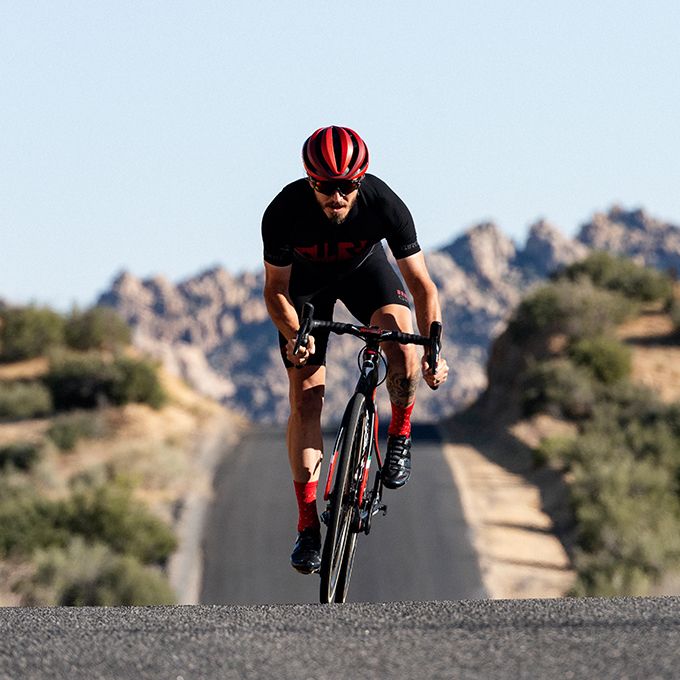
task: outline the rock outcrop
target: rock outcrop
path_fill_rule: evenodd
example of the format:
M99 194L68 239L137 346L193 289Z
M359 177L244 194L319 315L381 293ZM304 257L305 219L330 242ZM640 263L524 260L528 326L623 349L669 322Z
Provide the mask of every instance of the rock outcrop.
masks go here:
M518 248L493 222L477 225L446 246L426 255L430 272L439 289L445 322L444 354L451 368L450 381L435 394L423 387L419 391L414 416L420 420L435 421L473 400L486 385L485 365L490 341L503 330L508 316L528 287L545 278L556 269L585 256L592 247L632 256L647 264L666 269L680 267L680 228L649 218L642 210L628 212L616 207L607 214L596 214L590 223L583 226L577 239L567 238L545 220L532 225L523 248ZM282 421L288 416L287 384L276 340L276 333L263 301L263 272L234 275L216 266L176 285L159 276L142 281L129 273L120 274L98 303L113 306L135 329L135 343L150 352L193 385L249 417L263 422ZM325 413L327 422L338 421L357 376L356 358L361 344L354 338L333 336L330 345ZM338 303L336 318L350 320L349 313ZM389 414L386 391L381 389L381 407Z

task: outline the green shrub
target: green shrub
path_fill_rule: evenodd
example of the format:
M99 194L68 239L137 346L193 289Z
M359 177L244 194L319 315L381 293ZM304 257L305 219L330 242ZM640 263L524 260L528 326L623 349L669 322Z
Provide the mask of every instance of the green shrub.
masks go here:
M639 265L627 258L617 257L601 251L592 253L588 258L567 267L558 274L558 278L574 281L587 277L595 286L618 292L628 298L646 302L658 300L668 300L672 292L672 282L669 276L657 270Z
M78 440L82 438L92 438L100 435L101 429L99 425L97 416L91 414L81 412L62 415L55 418L46 432L47 437L62 451L70 451L74 449Z
M0 420L21 420L44 416L50 414L53 410L52 398L50 392L43 384L35 382L0 382Z
M17 361L35 357L45 354L50 348L64 344L64 320L62 316L47 308L29 307L22 308L11 308L0 311L0 361L5 362Z
M568 463L573 456L574 441L573 437L554 436L544 438L533 452L534 461L538 465L543 465L548 464L554 467L564 469L568 467Z
M131 339L131 332L129 327L113 309L106 307L94 307L84 312L74 310L65 321L65 337L66 343L70 348L81 351L96 349L114 351L129 344Z
M30 442L15 442L7 445L0 446L0 469L10 466L22 471L28 471L37 463L40 457L42 447L36 443Z
M576 281L560 280L540 287L522 301L509 322L508 331L516 343L529 343L536 336L545 338L554 334L563 334L572 339L577 339L598 336L625 320L635 309L635 305L620 294L595 287L590 281L584 280Z
M668 418L669 407L661 403L657 395L650 389L644 386L635 384L625 380L620 382L604 386L601 390L601 404L604 409L617 409L614 418L619 422L625 422L635 419L640 419L646 422L651 422L660 418Z
M528 368L522 379L521 388L523 410L527 416L541 411L557 417L576 420L586 418L591 414L597 399L596 387L589 371L575 366L566 359L556 359L537 363Z
M34 575L20 584L18 589L25 596L26 604L48 606L138 606L174 604L175 597L167 581L156 568L141 565L134 557L117 555L107 546L100 544L87 544L79 537L70 542L66 548L53 548L39 553L36 558L36 570Z
M145 403L157 409L164 405L167 401L165 393L159 381L156 367L148 361L121 357L116 360L115 365L120 374L120 379L114 386L112 394L114 403L123 404L132 402Z
M41 497L29 482L19 483L15 480L8 480L0 477L0 557L6 557L13 554L30 555L36 548L54 545L65 545L69 532L57 526L57 518L58 508L54 502Z
M72 354L66 353L53 359L44 381L51 392L55 408L59 410L68 410L78 408L90 409L105 404L121 405L131 402L145 402L158 409L165 402L165 395L160 385L155 367L147 361L120 357L111 362L107 361L97 354Z
M163 564L176 547L176 540L171 528L150 512L144 504L134 499L130 488L118 482L112 482L103 485L75 490L69 498L60 502L58 525L71 533L79 535L89 542L99 541L108 545L117 552L131 555L145 563Z
M615 338L600 336L592 338L584 338L571 345L568 352L571 359L576 365L587 368L599 382L609 384L617 382L630 376L631 370L631 352L629 348Z
M121 380L121 374L112 363L106 361L100 356L96 354L66 354L57 355L51 360L49 370L43 380L52 394L54 405L57 410L66 410L78 408L90 409L111 402L111 397L115 384Z
M650 460L636 460L632 454L619 450L616 456L589 456L586 462L574 465L572 489L579 529L578 536L580 551L576 564L579 576L578 594L608 596L630 594L645 594L650 584L657 580L667 569L677 566L680 556L680 534L677 529L680 513L674 478L667 470Z
M0 478L0 558L15 554L30 555L38 548L65 547L73 535L80 536L88 543L103 542L117 553L129 555L144 563L163 564L177 546L172 529L150 512L146 505L134 499L130 488L119 483L111 482L92 487L75 489L68 498L53 500L44 498L28 483L21 484Z

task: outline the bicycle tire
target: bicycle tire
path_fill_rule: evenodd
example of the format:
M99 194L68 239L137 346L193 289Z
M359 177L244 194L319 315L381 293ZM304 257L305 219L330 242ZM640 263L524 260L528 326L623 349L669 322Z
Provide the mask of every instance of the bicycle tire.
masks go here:
M365 466L368 462L370 452L371 438L369 432L373 426L373 419L370 414L368 408L364 408L358 421L352 468L350 472L354 491L361 486ZM336 589L335 598L335 603L345 603L353 567L359 531L352 531L349 535L346 546ZM354 502L358 505L361 499L355 499Z
M323 604L336 601L337 590L346 560L347 547L352 547L352 562L356 546L356 533L351 531L353 513L352 500L349 496L351 481L350 471L357 448L357 440L361 435L360 428L361 416L367 411L365 396L357 392L350 400L345 415L346 422L342 439L339 443L338 459L333 487L330 498L330 509L328 525L323 547L320 575L321 577L320 600ZM346 596L351 568L351 564L348 572L345 568L342 586L342 602Z

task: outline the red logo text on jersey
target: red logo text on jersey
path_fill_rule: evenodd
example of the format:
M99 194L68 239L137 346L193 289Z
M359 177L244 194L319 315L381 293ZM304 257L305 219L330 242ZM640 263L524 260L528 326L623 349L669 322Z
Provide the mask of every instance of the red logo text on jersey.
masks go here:
M365 240L350 242L341 242L321 243L310 246L299 246L294 248L296 253L306 259L317 262L332 262L349 260L360 255L365 252L368 241Z

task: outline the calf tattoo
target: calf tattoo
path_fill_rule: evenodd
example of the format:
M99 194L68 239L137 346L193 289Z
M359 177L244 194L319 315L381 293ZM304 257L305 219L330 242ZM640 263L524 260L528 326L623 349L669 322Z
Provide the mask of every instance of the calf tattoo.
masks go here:
M386 383L388 391L390 396L391 402L398 406L405 407L409 405L414 401L416 392L417 380L408 378L404 373L394 373L388 372Z

